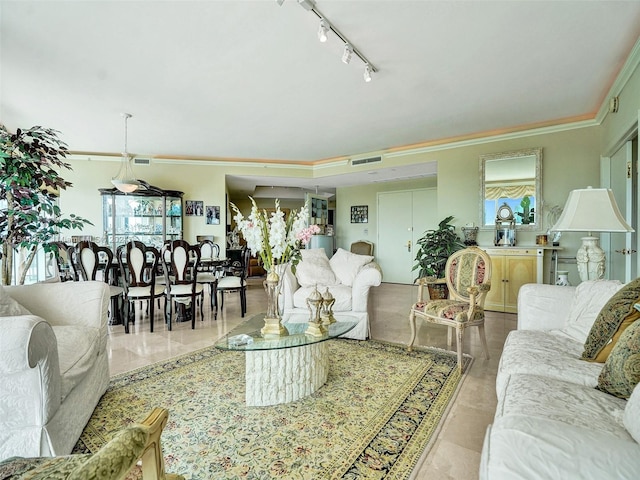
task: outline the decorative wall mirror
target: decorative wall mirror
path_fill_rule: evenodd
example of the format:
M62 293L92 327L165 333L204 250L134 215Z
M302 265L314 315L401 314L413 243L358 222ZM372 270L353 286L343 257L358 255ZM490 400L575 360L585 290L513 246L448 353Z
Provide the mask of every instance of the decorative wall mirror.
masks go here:
M542 162L542 148L528 149L480 156L480 177L481 181L480 196L481 212L480 225L484 228L495 228L497 215L500 207L506 203L513 212L515 219L516 228L526 230L542 230L541 208L542 204L541 166Z

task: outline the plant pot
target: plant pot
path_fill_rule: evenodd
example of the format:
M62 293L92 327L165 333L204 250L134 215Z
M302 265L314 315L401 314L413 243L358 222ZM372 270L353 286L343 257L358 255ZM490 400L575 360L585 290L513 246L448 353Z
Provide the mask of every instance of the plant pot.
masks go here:
M427 284L429 295L430 300L448 299L449 294L448 289L446 283L435 283L431 284Z

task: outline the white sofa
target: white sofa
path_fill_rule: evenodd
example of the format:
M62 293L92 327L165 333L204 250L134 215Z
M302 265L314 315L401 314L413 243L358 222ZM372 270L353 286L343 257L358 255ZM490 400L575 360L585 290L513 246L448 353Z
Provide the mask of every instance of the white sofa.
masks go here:
M298 264L294 275L289 266L285 270L282 283L281 300L283 323L308 321L310 314L306 300L316 287L321 294L328 290L335 299L333 310L339 320L340 313L356 318L358 324L342 337L363 340L369 338L369 292L371 287L381 285L382 273L378 264L374 262L372 256L358 255L339 248L329 261L323 248L318 249L306 249L301 251L302 259Z
M531 284L520 288L518 303L518 329L508 335L500 361L496 382L498 402L493 424L487 428L481 457L480 480L545 479L638 479L640 475L640 388L636 387L628 401L596 389L603 364L580 360L586 338L600 310L622 286L618 281L583 282L578 288Z
M109 287L103 282L80 282L48 283L0 288L0 461L13 456L31 457L64 455L70 453L99 400L106 390L109 380L107 349L107 312L109 300Z

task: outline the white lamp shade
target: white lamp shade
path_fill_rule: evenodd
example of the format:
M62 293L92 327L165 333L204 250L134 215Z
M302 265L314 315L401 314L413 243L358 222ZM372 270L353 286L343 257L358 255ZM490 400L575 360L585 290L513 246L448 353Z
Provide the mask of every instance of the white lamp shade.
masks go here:
M627 224L618 207L612 190L605 188L590 188L578 189L571 191L562 213L556 224L552 227L550 231L600 232L634 232L633 228Z

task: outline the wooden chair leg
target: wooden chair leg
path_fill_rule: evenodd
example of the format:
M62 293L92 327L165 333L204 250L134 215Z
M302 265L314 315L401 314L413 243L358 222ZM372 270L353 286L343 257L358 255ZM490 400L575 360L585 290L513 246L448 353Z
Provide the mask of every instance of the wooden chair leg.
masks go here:
M484 324L478 324L478 329L481 341L483 348L484 355L486 360L490 359L488 347L485 334Z
M153 298L151 298L148 302L149 313L150 327L150 332L153 333L154 331L154 320L155 304L153 300Z
M411 335L410 340L407 347L408 351L412 351L416 335L416 322L415 313L412 309L411 312L409 316L409 322L411 329Z
M125 333L128 334L130 333L129 328L130 303L129 299L125 299L125 302L123 306L124 308L124 316L123 321L125 329Z
M464 327L460 325L456 327L457 349L457 362L460 373L462 373L463 369L463 354L464 332Z

